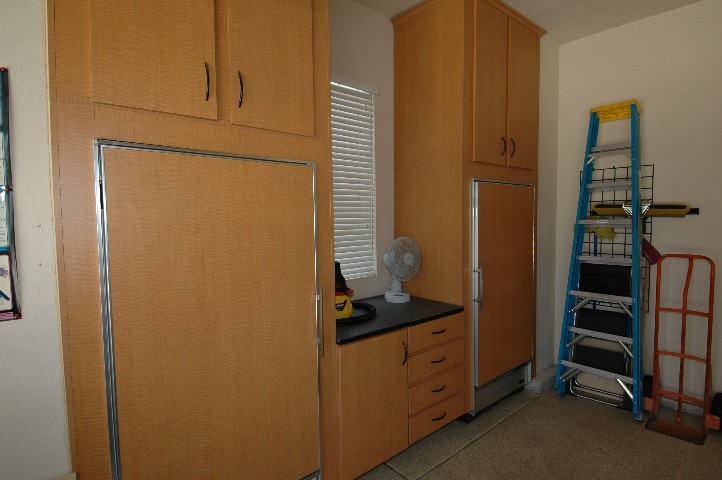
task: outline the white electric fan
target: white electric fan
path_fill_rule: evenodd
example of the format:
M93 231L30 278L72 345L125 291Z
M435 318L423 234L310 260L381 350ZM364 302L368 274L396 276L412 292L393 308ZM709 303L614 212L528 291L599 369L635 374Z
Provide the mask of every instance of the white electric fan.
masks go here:
M384 262L389 270L393 280L391 288L385 294L386 301L392 303L406 303L410 302L410 296L403 286L402 282L406 282L414 278L417 274L420 268L421 262L421 254L418 245L411 239L407 237L398 237L391 244L389 250L384 256Z

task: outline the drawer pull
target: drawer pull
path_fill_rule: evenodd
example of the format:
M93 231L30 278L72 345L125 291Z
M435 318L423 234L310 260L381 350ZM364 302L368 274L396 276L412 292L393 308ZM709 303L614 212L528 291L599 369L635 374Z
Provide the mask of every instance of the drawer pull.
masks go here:
M436 335L445 333L447 329L445 328L439 331L432 331L431 333L432 335Z
M446 412L444 412L442 416L436 418L432 418L433 423L434 422L439 421L445 418L446 414Z
M403 360L402 365L404 365L407 363L408 355L408 349L407 345L405 341L402 341L402 345L404 352L404 356Z
M209 66L207 62L203 62L205 63L206 82L205 101L209 101L210 91L210 75Z
M443 385L442 387L435 389L431 390L432 393L438 393L444 391L446 389L446 385Z
M434 360L430 362L433 364L438 364L444 362L446 357L445 356L438 360Z
M239 91L238 108L241 108L243 100L244 94L244 84L242 76L240 70L237 71L239 81L239 85L240 89Z

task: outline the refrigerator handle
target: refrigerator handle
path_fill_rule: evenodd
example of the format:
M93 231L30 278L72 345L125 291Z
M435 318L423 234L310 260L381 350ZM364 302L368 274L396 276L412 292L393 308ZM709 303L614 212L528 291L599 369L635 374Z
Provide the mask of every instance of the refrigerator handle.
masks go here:
M325 355L324 340L325 342L324 333L324 322L323 307L324 309L323 300L323 286L320 286L320 290L317 296L317 342L319 347L320 353L320 357L324 357Z
M477 290L475 298L473 298L473 302L481 304L483 303L483 290L484 284L483 269L483 265L479 263L479 266L473 270L477 275Z

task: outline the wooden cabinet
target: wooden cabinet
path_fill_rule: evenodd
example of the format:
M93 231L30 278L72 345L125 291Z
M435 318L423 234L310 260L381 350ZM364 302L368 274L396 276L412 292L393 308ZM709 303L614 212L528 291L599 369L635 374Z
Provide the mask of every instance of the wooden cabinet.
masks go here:
M406 328L397 331L339 347L339 376L340 470L342 479L354 479L408 447L407 334Z
M214 0L192 0L180 2L169 0L144 1L132 0L92 0L91 5L91 19L92 97L95 102L161 112L212 119L217 119L216 89L217 77L214 26Z
M314 75L312 0L255 0L253 1L230 1L228 22L229 34L229 70L228 74L231 96L231 121L235 124L307 136L314 136Z
M153 242L132 246L136 260L151 256L155 265L160 258L189 263L174 267L188 282L156 286L165 289L157 303L125 314L119 322L146 328L172 356L157 355L144 369L127 366L151 352L143 348L148 343L131 328L118 341L122 410L118 418L122 421L121 462L139 458L137 478L192 476L229 479L227 468L238 467L235 476L303 477L319 466L330 479L338 469L337 360L333 298L333 244L328 1L320 0L277 2L214 0L174 2L167 0L47 0L50 115L59 294L72 470L81 478L106 479L112 477L103 339L103 303L99 259L94 140L101 138L124 144L168 147L168 151L183 151L169 163L180 166L190 153L217 152L229 165L242 159L283 159L314 172L315 228L303 228L276 215L232 220L220 217L221 205L207 208L186 200L208 195L246 212L254 202L271 205L275 196L298 190L266 171L240 188L245 178L227 176L218 186L205 182L212 171L200 162L173 177L173 182L190 181L173 205L135 204L127 226L154 218L171 236L158 240L171 242L192 231L184 221L213 221L213 229L197 228L186 251L176 244L155 256ZM317 255L307 249L279 257L283 265L304 265L303 285L314 284L286 304L267 283L284 276L261 246L251 239L269 236L308 247L309 234L316 237ZM146 390L141 383L173 370L169 362L191 363L194 381L188 399L176 399L187 378L165 380L161 389ZM188 467L182 473L163 475L152 469L165 464L141 458L148 454L164 461L201 443L201 455L188 454L177 462ZM176 438L157 442L132 420L137 411L139 417L164 423L156 430L180 432ZM136 170L138 195L144 196L171 181L162 174L148 178ZM237 70L246 78L245 107L253 107L253 119L233 116L240 94ZM236 278L232 291L211 287L221 278L230 279L250 267L253 273ZM249 263L228 262L240 249L261 255ZM315 392L315 402L304 401L303 412L292 406L301 390L308 399L308 387ZM187 306L154 330L169 304ZM256 366L291 362L276 375ZM252 301L239 313L237 303L263 284ZM259 307L266 312L247 322L240 317ZM252 470L268 460L268 453L276 458L268 471ZM113 304L131 309L134 299L127 296ZM294 320L291 326L266 318L268 314ZM207 455L217 438L227 438L212 455ZM170 211L179 204L187 207L187 216ZM316 256L315 273L304 267ZM146 412L140 404L147 396L152 402ZM302 360L294 346L306 344ZM253 106L260 95L274 99ZM252 329L240 335L241 322ZM309 330L308 321L324 323ZM169 420L177 412L180 426ZM233 348L248 342L257 347ZM187 337L186 332L198 333L196 340ZM208 405L204 416L193 416ZM221 240L208 234L220 231Z
M409 404L409 444L414 443L427 435L449 423L465 413L463 394L464 364L463 315L458 314L409 328L409 349L408 376L409 390L408 394Z
M435 0L424 2L393 19L395 47L395 235L413 237L424 251L424 265L418 275L406 285L412 294L464 306L464 411L472 411L474 388L474 344L472 314L477 306L473 299L472 284L474 278L472 228L472 184L475 179L517 184L537 185L539 38L544 31L498 0ZM518 327L524 331L506 339L512 342L518 341L528 352L529 338L534 336L534 252L526 250L511 254L522 265L512 273L501 270L497 279L490 270L484 279L485 288L502 288L532 302L531 310L524 307ZM524 222L524 228L534 229L534 208L508 223ZM504 206L500 198L477 208L482 212ZM508 219L496 216L490 230L503 230ZM492 323L488 326L498 334L509 331Z
M472 159L478 162L536 170L537 160L539 75L539 38L537 34L486 1L479 0L475 3L474 26L475 37L474 80L474 151Z
M230 112L231 124L311 137L315 134L314 35L314 0L233 1L220 3L224 7L214 14L214 0L194 0L180 3L167 0L144 2L132 0L120 1L100 0L91 2L92 99L98 103L211 119L217 119L219 111ZM219 98L222 81L228 90ZM219 18L220 31L216 31L215 16ZM228 103L219 108L219 100Z
M453 421L464 414L463 384L464 374L463 314L456 314L339 347L339 371L340 461L341 479L354 478L382 463L422 438Z

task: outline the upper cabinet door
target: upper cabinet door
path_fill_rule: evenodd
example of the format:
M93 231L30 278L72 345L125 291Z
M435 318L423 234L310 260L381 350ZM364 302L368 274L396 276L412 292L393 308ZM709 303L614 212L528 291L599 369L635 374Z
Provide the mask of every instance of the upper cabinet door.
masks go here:
M314 136L314 107L313 0L246 0L229 2L229 72L231 107L231 120L234 124L306 136Z
M92 54L92 93L94 102L211 119L217 119L215 65L214 0L186 0L181 2L170 0L92 0L91 26Z
M507 16L496 8L483 1L477 1L476 5L475 18L475 47L474 82L474 161L500 165L506 165L506 155L510 147L506 132L507 86Z
M538 36L515 20L509 19L509 47L508 78L509 88L508 113L508 134L510 138L511 150L508 154L508 166L536 169L537 161L538 138L539 92L540 68L539 64L540 52Z

